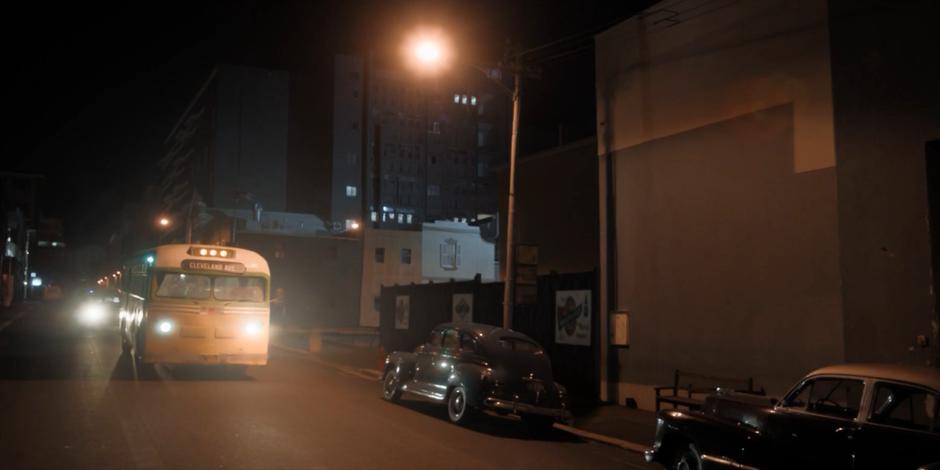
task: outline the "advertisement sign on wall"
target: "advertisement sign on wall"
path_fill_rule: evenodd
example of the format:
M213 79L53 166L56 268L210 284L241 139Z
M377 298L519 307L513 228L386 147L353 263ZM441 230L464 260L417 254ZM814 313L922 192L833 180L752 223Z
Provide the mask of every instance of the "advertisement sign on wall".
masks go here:
M473 294L463 293L465 294L453 294L452 309L452 322L473 322Z
M556 291L556 302L555 335L556 343L563 344L590 346L591 342L591 290L586 290Z
M400 296L396 296L395 309L395 328L407 330L409 328L410 306L410 296L404 295Z

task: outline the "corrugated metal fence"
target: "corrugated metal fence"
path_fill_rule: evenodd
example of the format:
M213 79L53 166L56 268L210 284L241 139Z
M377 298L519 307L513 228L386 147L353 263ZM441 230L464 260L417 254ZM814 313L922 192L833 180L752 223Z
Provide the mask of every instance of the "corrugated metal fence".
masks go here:
M597 273L593 272L554 274L537 277L537 303L533 305L517 305L514 310L513 329L531 337L542 345L551 358L555 380L567 386L576 405L592 404L597 400L599 379L598 322L602 317L598 316ZM502 283L481 283L478 278L472 281L386 286L382 287L380 305L380 332L381 342L386 351L411 351L426 340L431 329L438 324L453 321L455 301L468 298L464 295L455 299L455 295L472 294L472 322L500 325L502 321ZM556 343L556 292L561 290L591 290L591 346ZM407 310L407 321L404 314Z

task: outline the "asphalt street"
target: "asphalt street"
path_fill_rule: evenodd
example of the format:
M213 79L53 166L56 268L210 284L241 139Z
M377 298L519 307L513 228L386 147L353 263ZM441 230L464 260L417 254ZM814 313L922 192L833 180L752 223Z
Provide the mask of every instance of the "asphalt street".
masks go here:
M272 349L269 366L250 368L243 374L207 367L158 367L150 373L139 373L122 353L115 327L86 328L79 325L67 303L43 304L36 303L0 310L0 468L217 469L221 468L284 469L616 469L649 468L640 455L611 446L585 441L558 430L546 435L530 435L516 421L487 417L468 427L453 426L446 419L443 407L413 399L399 405L381 400L379 383L322 366L304 355Z

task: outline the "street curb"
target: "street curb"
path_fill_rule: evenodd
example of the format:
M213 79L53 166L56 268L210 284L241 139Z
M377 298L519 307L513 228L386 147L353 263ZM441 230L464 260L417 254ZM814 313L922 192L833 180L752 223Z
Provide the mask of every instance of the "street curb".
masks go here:
M345 366L332 362L324 360L305 350L277 344L272 342L270 346L277 349L304 356L309 360L320 365L331 368L340 372L358 377L370 381L379 381L382 375L381 371L372 369L356 368Z
M614 446L619 447L625 450L641 454L650 448L644 445L623 440L587 431L559 423L555 423L554 428L576 435L583 438Z

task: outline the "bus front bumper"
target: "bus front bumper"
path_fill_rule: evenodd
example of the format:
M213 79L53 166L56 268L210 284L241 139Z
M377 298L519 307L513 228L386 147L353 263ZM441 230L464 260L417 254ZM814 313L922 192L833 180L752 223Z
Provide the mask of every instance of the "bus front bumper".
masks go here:
M262 366L267 364L268 360L268 354L202 354L171 352L165 352L161 353L148 353L144 355L144 363L165 364L193 364L216 365L243 365Z

